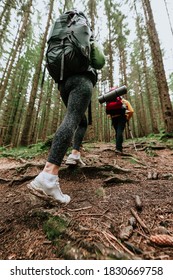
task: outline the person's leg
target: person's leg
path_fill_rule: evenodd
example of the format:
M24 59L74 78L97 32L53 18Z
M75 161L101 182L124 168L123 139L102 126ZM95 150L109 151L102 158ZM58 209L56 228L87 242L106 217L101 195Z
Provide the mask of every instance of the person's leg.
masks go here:
M79 124L75 132L73 140L73 149L79 151L80 151L80 149L84 136L86 132L87 128L88 125L86 116L85 115L82 119L82 120Z
M93 86L90 80L84 76L77 76L70 77L62 87L61 95L64 102L67 107L67 112L63 121L58 129L55 134L49 155L47 161L43 170L29 185L30 188L38 189L49 195L53 197L57 200L63 203L67 203L70 201L70 197L62 193L59 185L59 181L58 174L61 163L66 152L71 143L75 131L83 118L89 104L91 98ZM50 181L53 184L49 184Z
M64 87L61 92L62 99L67 107L67 111L64 119L57 131L54 138L48 159L48 162L57 165L55 166L60 166L65 154L66 154L67 150L71 143L74 136L74 149L78 149L82 141L87 128L86 117L84 116L90 102L93 88L92 82L84 76L77 75L68 79ZM67 93L69 93L68 102L67 101Z
M118 126L118 122L117 118L113 118L112 121L112 126L114 127L115 133L115 150L117 150L117 137L118 133L117 132Z
M123 116L119 117L118 116L116 131L116 150L122 152L123 150L123 135L126 123L126 118Z
M87 125L88 125L86 116L84 116L82 120L78 126L74 134L73 143L73 148L71 153L68 157L66 161L66 164L69 165L77 165L78 163L84 165L86 164L82 161L80 154L80 148L85 134L87 129Z

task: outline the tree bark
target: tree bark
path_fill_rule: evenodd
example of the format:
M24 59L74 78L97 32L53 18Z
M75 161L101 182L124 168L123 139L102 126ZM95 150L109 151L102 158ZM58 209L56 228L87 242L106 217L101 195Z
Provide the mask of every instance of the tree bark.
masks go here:
M163 116L165 127L166 132L172 132L173 130L173 111L169 93L169 91L165 72L160 44L158 36L156 29L152 11L151 7L150 0L142 0L143 6L144 11L146 20L147 28L151 50L153 63L158 89L160 101L162 109Z
M43 60L44 55L44 51L49 28L52 14L54 2L54 0L51 0L50 2L50 6L48 16L45 33L44 34L41 44L41 50L39 59L37 63L33 80L33 83L31 91L30 98L28 106L27 111L25 122L23 132L22 131L21 145L25 146L29 144L31 141L31 134L33 125L33 121L32 116L34 111L34 107L36 98L39 80L41 72L41 68Z

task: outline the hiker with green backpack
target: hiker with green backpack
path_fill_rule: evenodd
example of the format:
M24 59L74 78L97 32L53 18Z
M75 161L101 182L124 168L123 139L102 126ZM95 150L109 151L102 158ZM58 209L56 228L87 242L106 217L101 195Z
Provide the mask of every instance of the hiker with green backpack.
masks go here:
M67 109L66 114L61 124L55 134L47 161L44 168L33 181L28 184L29 190L34 194L41 197L46 200L54 202L69 203L71 199L69 195L63 193L60 187L58 173L65 155L73 140L73 148L72 152L68 157L66 163L67 165L76 164L81 161L80 152L80 147L88 125L85 113L90 103L93 89L97 81L97 73L96 69L101 69L105 63L105 58L103 53L95 42L88 20L84 13L73 10L62 14L55 22L52 28L48 41L48 46L46 56L47 68L51 76L58 85L61 97Z

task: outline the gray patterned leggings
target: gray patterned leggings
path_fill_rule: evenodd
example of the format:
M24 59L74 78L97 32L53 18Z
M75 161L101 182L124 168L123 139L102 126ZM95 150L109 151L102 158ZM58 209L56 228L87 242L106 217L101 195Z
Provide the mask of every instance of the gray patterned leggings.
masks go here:
M91 99L93 87L91 80L87 77L83 75L74 75L66 80L65 82L60 85L60 90L62 99L67 108L67 111L63 121L57 130L54 137L50 152L48 158L48 162L52 163L58 166L60 166L69 146L70 146L73 139L73 149L79 150L87 128L87 119L85 113L87 109Z

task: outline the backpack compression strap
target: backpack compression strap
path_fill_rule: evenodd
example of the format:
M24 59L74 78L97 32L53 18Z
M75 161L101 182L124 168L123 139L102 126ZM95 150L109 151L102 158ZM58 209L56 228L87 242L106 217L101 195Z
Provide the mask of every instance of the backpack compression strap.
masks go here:
M65 52L64 49L64 39L61 40L62 50L61 64L60 77L60 81L64 80L63 79L64 65Z

